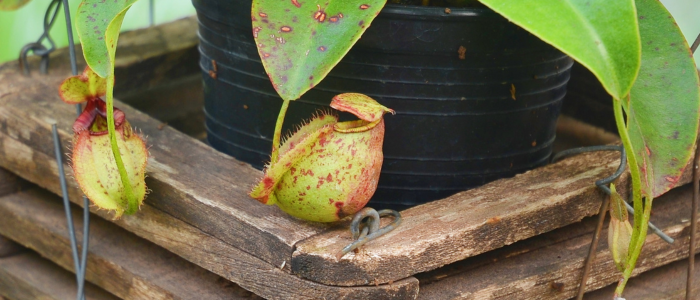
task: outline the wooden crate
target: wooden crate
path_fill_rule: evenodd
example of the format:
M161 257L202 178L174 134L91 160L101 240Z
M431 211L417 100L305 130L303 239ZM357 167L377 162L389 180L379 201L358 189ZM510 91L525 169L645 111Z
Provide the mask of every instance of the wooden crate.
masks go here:
M130 122L147 136L150 149L147 184L152 191L137 214L112 221L112 214L92 208L93 213L152 243L265 298L317 299L322 298L369 299L401 298L522 299L568 299L575 294L594 223L585 217L597 214L604 196L592 183L613 173L619 163L619 154L606 152L584 154L522 174L403 211L403 224L392 232L339 259L335 255L352 240L346 223L329 225L304 222L290 217L273 207L262 205L246 195L262 174L248 165L216 151L202 142L201 94L198 82L196 19L190 18L155 27L122 34L117 62L117 96L140 110L120 101L115 102L126 114ZM70 144L75 109L61 102L56 91L60 82L70 75L66 53L65 49L52 54L50 75L23 76L13 61L0 67L0 166L54 193L60 193L57 168L51 136L51 124L56 123L64 146ZM657 200L652 221L678 241L672 245L665 244L655 236L649 236L636 273L664 265L687 256L687 230L690 204L689 187L682 187ZM616 282L618 276L603 240L588 285L589 291ZM591 144L611 141L615 137L597 134L595 128L584 130L577 124L571 131L588 136ZM81 193L72 179L69 184L71 201L81 206ZM624 189L628 183L628 175L623 175L616 184ZM562 134L577 121L561 122ZM70 269L70 261L49 258ZM50 196L37 192L30 197L45 199ZM184 134L164 122L185 129ZM688 183L690 171L681 182Z

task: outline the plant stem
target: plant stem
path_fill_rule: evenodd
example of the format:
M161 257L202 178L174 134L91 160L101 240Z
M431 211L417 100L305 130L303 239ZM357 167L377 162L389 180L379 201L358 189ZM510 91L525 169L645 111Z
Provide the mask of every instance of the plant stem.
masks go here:
M624 271L622 280L620 280L615 291L616 296L621 296L625 286L634 269L646 237L651 210L652 198L648 195L643 195L642 196L640 171L637 162L636 152L634 152L624 119L621 100L614 99L613 103L616 123L623 145L626 149L632 182L632 186L634 213L634 225L627 260L627 266ZM646 205L643 204L642 200L643 196L647 201ZM629 101L629 94L627 98Z
M278 116L273 137L273 141L271 159L270 165L274 165L277 162L279 153L280 143L281 137L282 127L284 120L290 101L288 100L284 100Z
M125 212L127 214L134 214L138 209L138 199L135 198L128 176L128 174L124 166L117 142L115 128L114 118L113 99L114 78L114 74L113 70L107 78L106 97L107 123L108 123L108 133L112 150L122 183L127 200Z

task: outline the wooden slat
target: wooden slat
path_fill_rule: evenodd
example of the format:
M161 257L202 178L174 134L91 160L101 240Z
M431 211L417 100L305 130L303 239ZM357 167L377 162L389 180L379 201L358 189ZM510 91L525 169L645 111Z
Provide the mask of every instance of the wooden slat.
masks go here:
M229 279L240 283L244 287L268 299L317 299L322 297L353 299L413 299L417 293L417 280L413 278L389 285L374 287L358 287L354 288L330 287L300 279L224 243L219 240L180 223L166 223L170 217L152 208L144 207L141 212L145 218L124 218L117 223L129 229L138 229L137 234L165 246L170 250ZM199 297L202 293L192 286L202 286L202 271L158 247L129 235L100 219L94 218L91 222L91 239L87 278L117 294L139 292L139 294L128 294L137 298L146 288L153 293L158 291L165 295L195 295L184 299L208 299L216 297ZM0 232L36 250L67 268L71 268L72 264L61 205L56 196L44 192L33 190L0 198L0 215L4 216L0 221ZM79 212L74 211L77 227L81 227ZM128 287L138 281L138 291L131 291ZM178 278L192 280L192 284L174 281ZM168 265L155 268L158 263ZM212 280L218 284L224 284L219 280ZM229 286L223 291L234 289Z
M16 192L20 190L25 189L32 185L21 179L16 175L4 169L0 168L0 196L2 196Z
M332 298L359 299L372 299L413 298L418 292L418 281L411 277L391 284L367 287L348 288L328 286L301 279L282 270L260 259L169 215L158 209L144 204L137 215L125 216L114 223L198 265L240 285L246 289L266 298L277 299L293 298L297 299ZM33 164L33 170L21 176L42 185L50 186L54 192L60 191L56 177L46 177L45 174L55 174L56 166L53 157L34 151L31 161L4 161L0 154L0 164L8 163L19 167ZM0 148L7 145L11 150L26 147L12 139L7 138L0 133ZM103 210L92 210L103 218L109 219L111 215ZM284 262L279 265L289 267L289 262Z
M417 276L421 282L421 292L418 299L568 299L576 295L584 260L587 254L596 222L595 218L588 218L581 223L568 226L510 246L487 253ZM652 221L677 241L669 245L653 234L649 235L635 270L635 275L645 271L665 265L677 260L687 257L690 210L692 194L692 185L688 185L675 189L654 201ZM617 281L621 275L614 265L607 244L607 229L604 228L587 286L588 291L599 289ZM607 299L611 299L613 294L609 294ZM633 296L626 299L638 299Z
M6 237L0 235L0 258L8 257L19 253L22 251L22 247L17 244L11 240L6 238Z
M651 270L631 279L625 288L624 295L626 299L643 300L670 300L685 299L688 260L681 260L668 265ZM587 293L583 298L587 300L609 300L614 293L617 284L613 284L602 289ZM695 271L693 285L693 299L700 297L700 256L696 255Z
M22 254L0 259L0 300L5 296L9 300L39 299L46 300L72 300L76 299L77 288L74 275L32 252L24 252ZM86 299L103 300L115 300L119 298L89 283L85 287L85 291Z
M92 218L90 225L90 242L86 276L87 280L124 299L251 299L251 294L234 284L222 285L226 280L198 267L191 263L100 218ZM45 257L63 267L74 272L67 226L63 206L58 197L41 190L35 189L0 198L0 214L4 216L0 222L0 233L36 251ZM82 211L73 207L72 212L78 241L82 241Z
M604 194L595 188L594 182L611 174L619 163L619 152L601 152L581 155L507 179L503 179L447 198L403 211L403 223L395 230L373 242L366 244L358 254L351 253L339 260L334 255L350 242L350 235L347 230L337 229L312 237L298 244L292 262L292 272L319 282L351 285L384 282L426 271L573 223L598 212ZM627 176L623 176L617 186L626 186ZM689 182L689 177L685 176L680 182Z

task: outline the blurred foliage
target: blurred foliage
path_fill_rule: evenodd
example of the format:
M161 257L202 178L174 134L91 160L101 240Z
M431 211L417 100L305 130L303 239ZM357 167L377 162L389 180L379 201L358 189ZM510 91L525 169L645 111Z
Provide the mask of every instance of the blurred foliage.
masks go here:
M13 12L0 11L0 63L17 58L23 45L36 41L42 31L42 19L50 0L34 0L18 10ZM697 15L700 10L700 1L692 0L661 0L673 15L690 44L700 32L700 22L697 22ZM190 0L155 0L156 11L155 16L156 23L161 23L177 19L195 13ZM148 26L148 0L141 0L132 8L126 16L122 30L128 30ZM63 12L61 14L50 34L60 47L67 45L67 40ZM74 14L81 0L69 0L71 10ZM696 60L700 59L700 54L695 54Z
M25 44L36 41L43 31L43 16L51 0L33 0L18 10L11 12L0 11L0 63L18 58L21 49ZM190 0L155 0L155 24L163 23L194 14L195 12ZM149 26L149 0L141 0L135 4L127 14L122 27L123 31ZM61 8L58 18L51 31L51 36L60 48L68 45L63 8ZM69 5L73 16L75 16L80 0L69 0ZM73 26L75 39L77 44L77 35Z

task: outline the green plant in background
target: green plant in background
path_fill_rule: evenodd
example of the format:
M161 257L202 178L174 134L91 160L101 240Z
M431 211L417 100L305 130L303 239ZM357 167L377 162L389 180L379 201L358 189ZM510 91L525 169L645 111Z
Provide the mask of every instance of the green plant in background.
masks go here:
M16 10L20 8L29 2L29 0L0 0L0 11L9 11Z
M0 63L17 59L22 47L28 43L33 42L43 33L42 19L50 0L33 0L16 10L10 11L4 11L0 8ZM155 10L155 24L167 22L188 16L193 15L195 12L190 0L155 0L154 4ZM141 1L134 4L125 17L123 23L122 30L130 30L149 26L149 1ZM64 14L59 13L50 34L58 48L67 46L67 35ZM81 0L68 0L72 16L75 16ZM74 36L77 36L76 29L73 25ZM10 0L0 0L1 3Z

